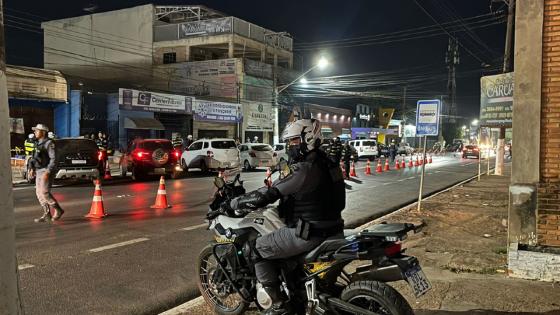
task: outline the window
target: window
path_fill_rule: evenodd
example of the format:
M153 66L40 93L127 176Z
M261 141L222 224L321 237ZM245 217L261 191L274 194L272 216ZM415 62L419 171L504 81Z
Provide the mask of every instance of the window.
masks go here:
M194 151L201 150L202 148L202 142L196 142L192 144L188 149L190 151Z
M257 151L272 151L272 147L269 145L255 145L251 147L252 150Z
M203 148L205 149L209 147L209 142L204 142L204 144Z
M219 149L235 149L236 147L235 142L230 140L226 140L222 141L212 141L212 148Z
M284 145L276 145L274 150L276 151L280 151L284 149Z
M375 146L376 144L376 142L374 141L363 141L363 146Z
M174 52L170 52L172 53L164 53L163 56L163 64L167 64L176 63L176 53Z
M167 151L171 151L172 149L172 145L170 141L146 141L141 144L141 147L149 151L154 151L161 148Z
M241 145L240 147L239 145L239 150L242 151L246 151L247 150L247 146L245 145Z

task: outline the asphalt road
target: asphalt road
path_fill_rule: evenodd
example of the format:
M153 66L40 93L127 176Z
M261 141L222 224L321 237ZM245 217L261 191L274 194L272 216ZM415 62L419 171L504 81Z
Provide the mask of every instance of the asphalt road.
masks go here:
M26 314L155 314L197 296L194 267L197 256L211 236L203 222L207 207L214 190L211 176L192 175L184 179L167 181L167 195L173 207L165 210L154 210L148 207L153 204L158 186L158 180L136 183L120 180L103 186L104 205L109 216L102 220L88 220L83 217L89 210L93 194L91 183L58 187L53 190L65 211L62 221L37 225L32 219L40 214L33 187L15 187L14 192L17 248L21 291ZM343 214L348 227L354 227L414 201L418 194L420 167L364 176L364 161L357 164L358 177L348 181L347 206ZM478 170L477 160L463 160L451 157L434 157L434 162L426 166L425 196L473 176ZM261 187L265 170L243 173L242 177L248 190Z

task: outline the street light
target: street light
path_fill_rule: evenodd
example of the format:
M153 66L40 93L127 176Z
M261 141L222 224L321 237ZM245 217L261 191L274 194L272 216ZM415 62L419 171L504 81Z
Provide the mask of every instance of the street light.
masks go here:
M329 61L325 57L321 57L314 66L310 68L291 82L287 84L279 86L275 86L274 111L275 116L274 127L274 134L273 139L274 143L279 143L279 118L278 99L278 95L292 85L298 81L302 84L306 84L308 80L304 79L305 75L317 68L321 70L325 69L329 65Z
M462 130L466 130L467 128L464 124L462 127Z
M477 126L479 122L479 120L478 119L474 119L471 123L472 126Z

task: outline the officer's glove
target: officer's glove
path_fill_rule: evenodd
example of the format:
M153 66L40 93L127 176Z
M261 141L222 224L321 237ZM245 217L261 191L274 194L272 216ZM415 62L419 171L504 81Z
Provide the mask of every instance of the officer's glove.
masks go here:
M236 197L229 202L229 206L233 211L236 216L240 217L245 215L250 212L246 209L240 208L240 198L242 197Z

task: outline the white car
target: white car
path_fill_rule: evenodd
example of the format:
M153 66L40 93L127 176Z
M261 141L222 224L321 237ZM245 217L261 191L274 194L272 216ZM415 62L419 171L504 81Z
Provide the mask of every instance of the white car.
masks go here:
M240 168L240 163L239 152L233 139L219 138L214 139L203 139L195 141L187 148L186 148L181 157L181 165L186 173L191 168L198 168L203 172L207 172L208 170L229 169Z
M368 158L375 158L379 156L378 148L377 143L375 140L369 139L370 140L367 139L363 140L355 140L349 141L349 144L355 148L358 154L358 159L363 157Z
M274 148L274 156L276 159L276 163L277 163L283 160L288 161L289 159L286 150L286 144L275 144L273 148Z
M275 164L274 152L272 147L270 145L262 143L246 143L239 145L240 159L244 169L249 170L259 167L273 167Z

